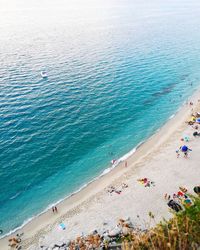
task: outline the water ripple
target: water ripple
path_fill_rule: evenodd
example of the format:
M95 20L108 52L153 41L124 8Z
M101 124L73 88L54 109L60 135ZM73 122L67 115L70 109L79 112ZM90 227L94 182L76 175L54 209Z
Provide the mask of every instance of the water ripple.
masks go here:
M40 17L35 18L36 12L28 8L29 15L25 15L22 23L21 13L13 11L7 12L10 22L6 22L7 18L0 17L0 40L1 44L0 53L0 179L1 186L0 209L0 225L6 233L32 216L40 212L50 204L73 192L99 174L106 168L113 157L119 158L149 136L167 120L198 85L200 60L199 46L200 42L200 20L198 14L199 4L192 0L185 8L182 2L174 1L172 7L166 2L151 1L151 5L121 2L117 4L112 1L107 4L103 13L96 10L89 17L80 12L81 17L73 18L72 14L68 9L60 13L60 17L55 18L48 8L55 7L53 1L49 1L45 14L48 18L44 20L42 12ZM48 79L41 79L40 70L48 71ZM20 0L26 10L27 4L24 0ZM187 14L188 18L184 18L183 13ZM144 123L144 117L148 123Z

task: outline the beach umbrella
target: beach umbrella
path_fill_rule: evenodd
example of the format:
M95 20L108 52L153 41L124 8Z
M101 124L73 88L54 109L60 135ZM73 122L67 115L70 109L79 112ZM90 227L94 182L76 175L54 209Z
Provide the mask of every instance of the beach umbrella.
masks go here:
M195 186L193 190L194 190L195 193L199 194L200 192L200 186Z
M182 152L187 152L188 151L188 147L185 145L181 147Z
M195 120L197 121L195 122L200 123L200 118L199 118Z
M192 203L191 200L188 199L184 200L185 205L184 203L184 205L188 207L191 206Z
M185 135L184 138L184 139L187 143L190 139L188 135Z

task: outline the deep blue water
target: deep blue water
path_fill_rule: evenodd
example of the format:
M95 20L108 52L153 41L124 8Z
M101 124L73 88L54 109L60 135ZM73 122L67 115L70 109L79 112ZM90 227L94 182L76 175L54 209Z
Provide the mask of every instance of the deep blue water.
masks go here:
M29 218L38 214L50 205L75 191L101 173L109 166L111 159L122 156L151 135L170 118L186 99L198 88L200 80L200 2L196 0L188 1L166 1L104 0L66 1L62 0L34 1L6 1L0 0L0 183L1 187L0 198L0 228L6 233L19 226ZM41 79L40 70L48 71L48 79Z

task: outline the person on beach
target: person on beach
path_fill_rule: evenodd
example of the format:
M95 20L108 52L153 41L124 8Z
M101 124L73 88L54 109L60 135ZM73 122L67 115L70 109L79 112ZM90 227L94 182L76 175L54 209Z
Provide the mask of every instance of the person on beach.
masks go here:
M192 127L196 130L198 130L199 126L198 128L198 125L196 125Z
M186 152L188 151L184 152L184 157L187 158L188 158L188 152Z
M125 167L129 166L128 165L126 160L125 163Z
M128 188L128 185L125 183L123 183L122 186L122 188Z
M196 130L193 134L194 137L199 136L200 136L200 132L199 134Z
M117 161L114 159L112 161L111 159L111 164L113 164Z
M55 212L54 205L52 208L52 212L54 213Z
M57 214L58 212L58 210L56 206L55 205L54 209Z
M177 157L178 159L180 155L179 150L176 150Z
M193 150L189 148L185 145L184 146L180 146L179 150L180 149L184 154L184 157L187 158L188 156L188 152Z

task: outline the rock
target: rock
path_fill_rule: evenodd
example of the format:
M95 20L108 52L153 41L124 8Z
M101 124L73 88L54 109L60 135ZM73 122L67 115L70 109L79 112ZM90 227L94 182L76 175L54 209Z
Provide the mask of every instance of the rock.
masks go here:
M55 246L55 244L52 244L48 246L50 247L48 248L47 249L51 248L49 249L53 249Z
M108 244L111 240L112 239L108 236L106 236L103 238L103 242L108 242Z
M109 231L108 236L113 237L114 237L120 234L122 230L121 229L120 227L116 226L114 229Z
M61 247L65 245L66 244L62 241L59 241L53 246L57 247Z
M59 250L61 248L58 246L56 246L51 249L55 250Z
M129 230L131 229L127 227L123 227L122 230L123 235L125 235L125 236L129 234L131 230Z
M129 226L127 227L133 228L133 225L130 219L130 218L131 217L127 218L128 219L124 221L124 225Z
M68 240L66 243L66 247L69 247L70 243L71 245L71 240Z
M116 243L115 241L112 241L110 245L109 243L109 246L113 246L117 244Z
M102 233L103 236L107 236L109 232L109 230L107 230Z
M88 248L89 249L93 249L93 245L91 243Z
M131 222L131 218L130 217L126 217L128 218L125 218L125 222L129 222L127 221Z
M123 224L125 220L123 219L119 219L118 223L121 225Z
M61 247L56 247L58 246L51 248L54 250L59 250L60 248Z
M80 250L79 246L75 246L75 250Z

